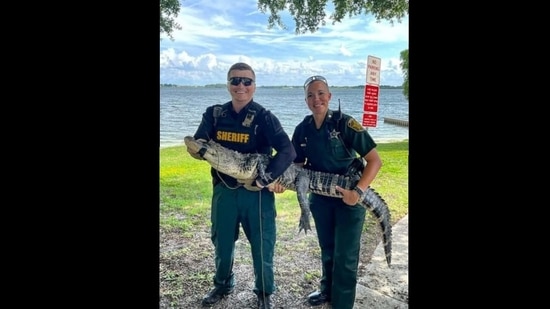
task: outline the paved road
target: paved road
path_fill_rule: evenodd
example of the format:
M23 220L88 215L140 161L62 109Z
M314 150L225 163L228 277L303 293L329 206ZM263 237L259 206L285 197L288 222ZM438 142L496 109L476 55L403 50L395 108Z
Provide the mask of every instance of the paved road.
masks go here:
M392 257L391 268L389 268L386 262L382 242L378 245L369 264L367 266L365 275L358 278L356 298L354 309L408 309L408 214L392 227Z

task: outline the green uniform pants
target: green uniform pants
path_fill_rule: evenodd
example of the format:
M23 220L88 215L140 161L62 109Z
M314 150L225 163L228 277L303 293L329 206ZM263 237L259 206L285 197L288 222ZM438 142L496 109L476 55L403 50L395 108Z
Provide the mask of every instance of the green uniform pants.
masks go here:
M342 201L342 199L310 194L310 208L315 224L321 251L322 273L320 288L321 292L331 297L332 308L339 309L353 309L355 300L361 236L366 214L366 209L359 205L349 206Z
M233 270L235 243L239 235L239 224L241 225L251 247L255 280L253 292L260 296L262 292L269 295L275 291L273 260L276 237L276 229L275 220L276 214L274 193L265 188L259 191L250 191L242 187L235 189L229 188L220 182L214 186L213 193L211 215L211 239L215 249L215 264L216 270L214 278L214 286L229 288L235 285Z

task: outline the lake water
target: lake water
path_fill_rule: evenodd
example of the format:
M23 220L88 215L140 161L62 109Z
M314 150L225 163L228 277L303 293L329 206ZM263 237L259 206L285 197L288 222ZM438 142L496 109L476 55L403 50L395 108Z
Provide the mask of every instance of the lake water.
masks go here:
M202 87L192 88L160 87L160 148L182 145L185 136L194 134L199 124L206 107L215 104L222 104L230 100L230 96L226 88L206 88ZM287 134L291 137L295 126L310 112L304 100L304 93L302 87L272 88L257 87L254 100L268 109L278 117ZM404 140L409 138L409 128L384 122L384 117L405 120L409 120L409 105L401 89L380 89L378 103L378 118L376 126L367 128L374 140L378 143ZM361 123L363 114L364 89L356 88L331 88L332 96L329 108L337 111L339 99L342 112L351 115Z

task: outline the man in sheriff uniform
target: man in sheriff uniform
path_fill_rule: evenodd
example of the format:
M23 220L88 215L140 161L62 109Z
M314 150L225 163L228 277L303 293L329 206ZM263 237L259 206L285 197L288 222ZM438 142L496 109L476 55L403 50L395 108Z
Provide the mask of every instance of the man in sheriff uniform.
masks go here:
M260 176L255 181L258 190L247 190L232 177L211 168L213 187L211 218L211 239L215 249L215 265L216 269L213 279L214 288L205 295L202 301L202 306L211 306L234 290L235 280L233 270L235 242L238 238L240 224L251 246L255 280L253 291L258 297L258 309L273 308L271 295L276 289L274 278L273 259L276 237L276 228L275 221L276 213L274 192L279 193L284 191L283 187L277 184L268 185L281 175L292 163L296 155L288 135L283 129L277 117L253 100L255 89L255 71L246 63L236 63L229 68L227 87L232 100L222 105L215 105L208 107L194 136L195 139L213 140L225 147L243 153L259 153L272 155L273 150L277 151L266 168L265 179ZM198 153L190 153L194 158L202 159Z

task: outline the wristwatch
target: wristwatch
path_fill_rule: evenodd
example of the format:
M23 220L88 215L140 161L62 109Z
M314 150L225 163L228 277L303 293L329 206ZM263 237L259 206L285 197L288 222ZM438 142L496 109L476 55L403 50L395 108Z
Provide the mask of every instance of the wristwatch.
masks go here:
M361 201L363 197L364 193L364 191L362 189L357 186L352 190L356 191L359 195L359 201Z

